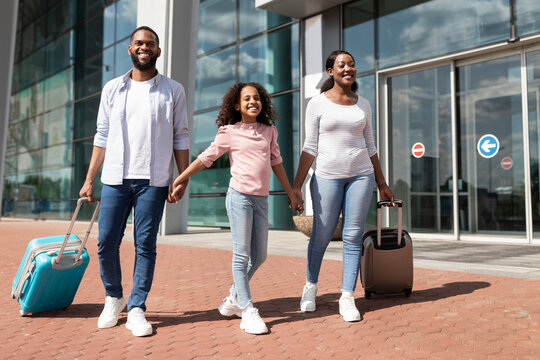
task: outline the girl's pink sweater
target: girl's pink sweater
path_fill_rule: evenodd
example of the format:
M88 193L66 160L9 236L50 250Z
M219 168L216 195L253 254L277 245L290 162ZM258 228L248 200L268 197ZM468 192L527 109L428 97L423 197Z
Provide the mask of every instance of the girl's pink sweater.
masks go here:
M260 123L238 123L220 127L214 140L208 148L197 157L207 167L211 166L213 162L223 154L229 151L231 178L229 186L239 192L250 195L268 196L271 171L271 167L282 163L282 159L277 142L277 130L275 126L270 126Z

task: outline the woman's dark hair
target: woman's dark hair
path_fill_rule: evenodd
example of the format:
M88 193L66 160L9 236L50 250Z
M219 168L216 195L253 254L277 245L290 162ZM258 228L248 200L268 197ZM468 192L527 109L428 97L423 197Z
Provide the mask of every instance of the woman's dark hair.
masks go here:
M243 83L245 82L239 82L230 87L225 94L222 100L222 104L216 122L217 126L219 127L230 124L234 124L241 121L241 113L234 107L239 103L241 91L244 87L251 86L257 90L261 101L261 111L255 121L268 125L273 125L278 118L278 115L265 88L261 84L253 82Z
M325 67L325 71L330 68L333 68L336 59L338 55L345 54L349 55L354 61L354 57L348 52L344 50L336 50L331 52L326 61ZM333 77L329 77L329 78L325 80L321 86L320 92L322 93L331 89L334 85L334 81ZM356 81L351 85L351 90L356 93L358 86Z

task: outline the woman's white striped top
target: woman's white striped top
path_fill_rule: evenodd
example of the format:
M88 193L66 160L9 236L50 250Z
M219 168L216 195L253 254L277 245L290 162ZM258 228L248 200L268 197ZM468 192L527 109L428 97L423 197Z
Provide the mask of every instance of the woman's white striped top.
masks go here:
M306 138L303 147L303 151L316 157L314 167L315 173L318 177L330 179L338 179L373 173L373 168L370 157L377 153L374 143L371 121L372 114L369 102L359 95L356 105L340 105L333 102L323 93L312 98L309 102L306 110L305 125Z

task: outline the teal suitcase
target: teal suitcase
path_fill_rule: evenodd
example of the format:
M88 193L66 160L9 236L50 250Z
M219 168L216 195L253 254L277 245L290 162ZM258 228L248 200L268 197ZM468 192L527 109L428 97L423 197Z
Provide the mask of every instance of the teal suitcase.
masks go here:
M89 262L89 256L85 248L86 243L99 209L99 204L98 200L91 220L83 241L81 241L77 235L70 234L82 204L86 202L87 198L80 198L77 203L67 234L33 239L29 243L12 284L12 297L18 300L21 307L20 314L22 316L34 313L63 309L70 305L73 300Z

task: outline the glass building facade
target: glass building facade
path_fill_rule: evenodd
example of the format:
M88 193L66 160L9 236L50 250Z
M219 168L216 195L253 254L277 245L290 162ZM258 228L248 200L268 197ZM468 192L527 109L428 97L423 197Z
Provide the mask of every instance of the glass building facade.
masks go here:
M255 81L265 85L280 113L278 140L289 180L293 179L303 141L303 115L306 104L316 91L308 63L314 53L322 79L324 60L330 51L341 47L355 55L359 93L370 101L373 109L373 126L385 177L397 198L404 199L404 226L417 237L540 243L540 111L540 10L536 0L359 0L331 6L316 13L293 14L286 6L291 0L275 1L281 11L256 8L254 0L201 0L196 3L198 24L194 33L193 88L188 94L192 101L191 122L192 141L191 160L209 145L217 132L215 121L224 92L237 81ZM127 71L131 66L125 52L130 31L138 25L136 0L103 1L75 0L20 0L16 34L17 40L4 175L2 216L67 219L89 163L100 91L104 82ZM188 225L228 227L224 198L230 177L228 156L224 155L210 168L191 178ZM269 200L270 227L287 230L294 227L284 191L273 175ZM320 19L319 41L305 41ZM374 200L367 227L375 225ZM424 150L419 157L412 148L419 143ZM487 135L497 142L483 141ZM395 220L391 212L385 219Z
M192 160L209 146L217 132L216 120L222 98L228 88L236 82L257 82L262 84L271 96L280 116L276 124L278 131L278 141L284 161L283 165L291 182L299 154L299 141L300 67L299 42L300 30L298 20L282 16L256 8L253 0L207 0L200 3L196 75L191 156ZM225 208L225 196L230 180L229 160L226 153L214 163L212 167L197 174L190 181L189 224L208 226L228 226L228 220ZM292 229L292 213L289 209L286 195L276 178L272 175L270 186L269 205L269 222L271 228Z
M101 90L105 82L128 71L131 67L131 61L127 53L130 35L136 25L136 0L101 1L47 0L19 0L14 68L5 163L2 216L43 219L69 219L75 203L69 199L76 198L85 178L90 159ZM96 189L99 193L101 186L97 184Z

